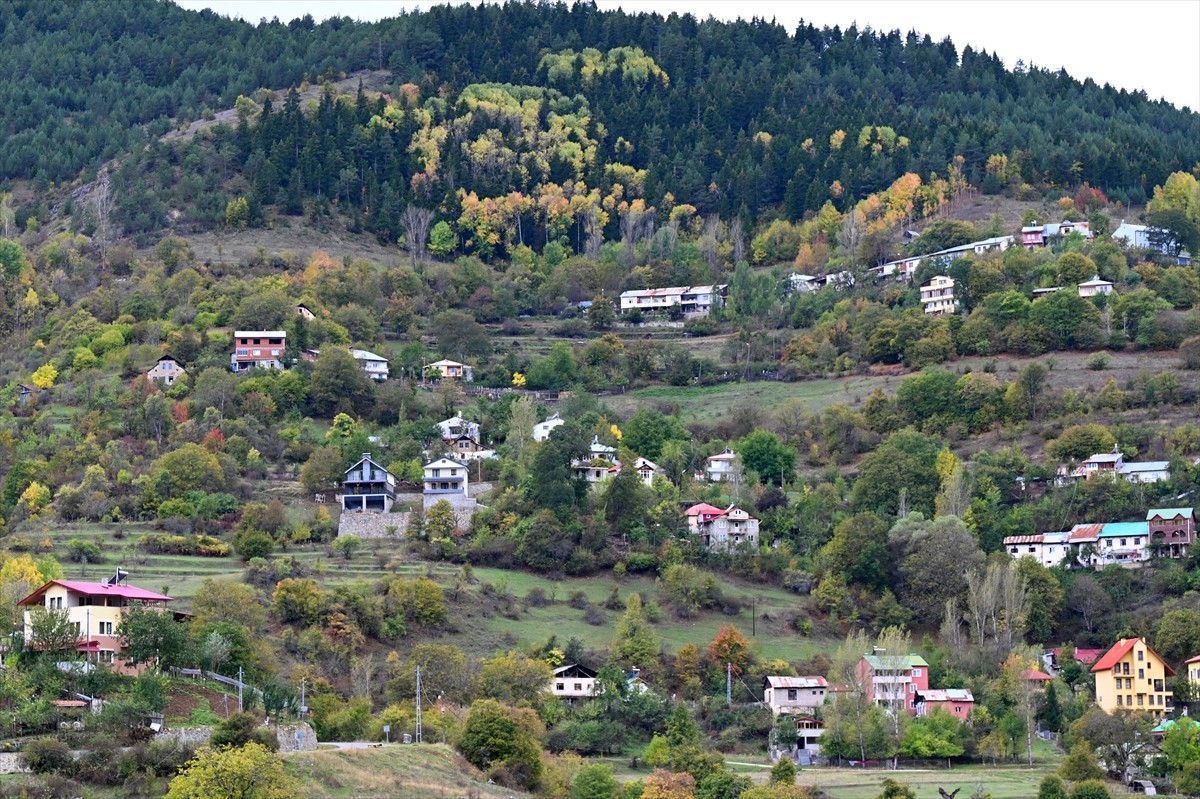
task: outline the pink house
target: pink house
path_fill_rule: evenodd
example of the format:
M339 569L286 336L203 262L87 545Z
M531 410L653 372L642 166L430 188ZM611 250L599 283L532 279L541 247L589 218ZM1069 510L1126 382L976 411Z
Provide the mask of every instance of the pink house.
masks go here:
M917 695L928 691L929 670L927 662L917 654L893 656L872 654L863 656L857 667L857 675L866 692L868 701L886 706L902 702L909 715L917 715Z
M939 708L961 720L966 720L974 705L973 695L969 690L961 689L930 689L916 691L916 716L926 716Z

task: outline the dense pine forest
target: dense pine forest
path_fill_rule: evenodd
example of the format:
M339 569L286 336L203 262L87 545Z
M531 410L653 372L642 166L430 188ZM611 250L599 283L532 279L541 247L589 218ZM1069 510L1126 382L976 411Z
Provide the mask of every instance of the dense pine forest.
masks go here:
M1200 795L1200 643L1200 553L1193 506L1200 491L1200 180L1200 113L919 34L601 11L592 3L437 6L369 24L347 19L241 22L160 2L0 0L0 620L14 635L0 639L0 761L35 773L0 776L0 797L223 799L237 788L252 798L450 795L560 799L915 799L938 790L952 799L1110 799L1139 778L1165 794ZM319 740L382 747L311 751ZM900 672L907 692L877 689Z
M1021 64L1004 66L994 55L912 33L800 26L793 32L765 20L728 23L685 16L601 12L591 3L437 7L370 24L341 19L252 25L161 3L118 0L61 6L23 1L4 3L0 64L4 71L0 174L48 185L91 175L107 160L134 151L168 130L172 120L200 118L264 87L276 90L360 70L390 70L394 102L411 110L371 126L384 109L378 101L321 114L309 124L298 124L294 109L277 108L277 120L238 140L218 169L250 168L259 200L273 200L275 192L324 196L380 222L410 200L449 202L459 186L482 196L570 179L606 194L620 169L645 170L638 187L648 204L661 208L664 197L752 224L765 216L799 217L832 199L839 204L881 189L907 171L928 177L961 155L966 179L979 186L989 156L1002 154L1025 182L1066 185L1087 182L1126 204L1142 204L1167 175L1200 160L1200 126L1194 114L1134 94ZM464 90L478 84L524 87L536 120L518 121L504 105L460 119L481 98ZM483 170L473 167L457 145L493 130L518 157ZM451 129L455 140L434 169L432 153L413 138L418 131ZM531 165L520 142L555 134L555 152Z

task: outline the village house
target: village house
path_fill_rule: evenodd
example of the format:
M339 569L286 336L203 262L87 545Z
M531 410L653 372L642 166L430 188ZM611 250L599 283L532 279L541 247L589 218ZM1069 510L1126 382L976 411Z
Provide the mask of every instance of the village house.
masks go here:
M1128 248L1151 250L1167 255L1173 255L1176 260L1176 265L1187 266L1191 264L1191 256L1187 251L1181 250L1176 254L1177 245L1172 236L1166 230L1157 230L1147 225L1131 224L1123 221L1114 231L1111 237Z
M1148 546L1149 538L1148 522L1119 522L1107 523L1103 525L1098 537L1096 566L1100 568L1104 566L1113 564L1130 566L1137 565L1149 559L1150 553Z
M705 475L710 482L736 481L738 470L738 460L736 455L732 450L727 448L722 453L707 458L705 462Z
M1100 279L1097 274L1090 280L1077 284L1079 296L1085 298L1089 298L1098 295L1107 295L1112 293L1114 289L1113 283Z
M1134 484L1165 481L1170 478L1169 461L1125 462L1123 454L1115 447L1111 453L1096 453L1085 460L1069 473L1069 477L1089 479L1101 475L1118 476ZM1060 477L1067 477L1067 467L1060 466L1059 473Z
M946 265L960 257L970 254L980 255L990 252L1003 252L1014 242L1014 236L1006 235L977 241L921 255L912 256L888 262L868 270L882 277L896 275L896 280L909 280L924 260L936 261Z
M1181 558L1186 556L1189 548L1195 542L1195 527L1194 510L1191 506L1177 508L1153 508L1148 511L1146 517L1152 553L1160 557Z
M314 313L304 304L297 304L295 307L296 314L307 320L314 320L316 317Z
M1032 558L1047 568L1061 564L1069 554L1069 547L1067 543L1069 532L1050 532L1041 534L1020 536L1010 536L1003 539L1004 548L1014 557L1028 557Z
M783 293L787 296L797 293L806 293L818 290L819 286L816 277L798 273L791 273L783 282Z
M657 311L669 311L676 307L684 317L704 316L710 314L712 310L724 307L728 291L727 284L716 285L673 287L653 289L634 290L623 292L620 297L620 308L622 312L637 310L642 312Z
M467 495L469 482L468 469L465 463L446 457L442 457L423 465L423 492L425 496L448 495Z
M633 467L642 483L648 487L652 487L654 476L662 472L660 467L656 464L643 457L638 457L635 461Z
M926 689L917 691L913 694L915 705L915 715L919 717L926 716L940 709L961 720L966 720L974 706L974 699L972 693L965 689Z
M18 383L18 405L22 407L27 405L32 401L34 397L40 394L40 389L23 383Z
M156 364L145 374L148 379L168 386L173 385L176 379L186 374L186 370L176 359L169 355L164 355L157 360Z
M612 461L601 457L594 457L587 460L572 461L571 468L574 479L582 479L589 483L597 483L605 481L616 475L619 471L621 466L619 462Z
M1050 287L1033 288L1032 294L1034 299L1054 293L1062 290L1062 286L1054 286Z
M389 375L388 360L370 351L352 348L348 350L358 363L361 369L371 378L378 381L386 381Z
M933 276L930 282L920 287L920 298L926 315L939 315L956 313L958 309L958 302L954 295L955 280L945 275Z
M443 441L451 441L464 436L471 438L478 441L480 433L480 427L479 423L469 421L459 416L454 416L436 423Z
M139 673L147 664L135 666L126 662L121 656L122 644L119 632L122 620L129 607L153 608L166 612L166 603L174 600L170 597L123 583L125 573L118 570L117 574L103 582L53 580L44 584L17 603L24 611L23 637L27 643L33 640L32 609L39 607L66 611L68 621L73 624L78 636L77 651L84 654L88 661L111 665L118 672L126 675Z
M818 676L766 676L763 681L764 703L775 716L787 714L804 713L811 714L824 704L829 688L826 678Z
M1095 676L1096 704L1107 713L1122 711L1146 712L1156 717L1163 717L1173 709L1172 691L1166 686L1166 679L1175 675L1175 671L1141 638L1118 640L1095 664L1091 670Z
M883 705L886 709L902 703L910 717L917 714L916 694L928 691L929 670L928 663L917 654L894 656L873 654L863 656L857 667L858 680L863 685L869 702Z
M396 487L396 479L387 469L372 460L370 453L363 453L362 458L346 470L340 496L343 512L390 512L395 499Z
M473 367L447 359L443 359L423 366L423 374L433 379L455 379L469 382L473 382Z
M234 351L231 355L231 369L235 372L240 372L255 368L265 368L280 369L284 368L284 352L286 344L286 331L234 331Z
M1093 567L1096 562L1096 551L1099 541L1099 537L1104 525L1100 524L1088 523L1073 526L1067 537L1067 542L1070 552L1067 562L1067 566L1076 566Z
M1200 655L1186 660L1185 665L1187 668L1187 678L1190 683L1200 683Z
M1036 222L1021 229L1022 245L1028 250L1046 246L1051 246L1070 233L1076 232L1080 234L1086 239L1091 240L1093 236L1088 221L1082 221L1074 222L1065 220L1059 224L1040 224Z
M456 460L467 461L490 459L497 457L495 451L480 444L473 437L463 434L444 442L449 454Z
M550 691L552 695L571 701L578 699L594 697L596 690L596 672L583 666L574 664L559 667L553 670Z
M550 433L555 429L566 422L556 413L547 419L534 425L532 436L534 441L541 442L548 440Z
M742 546L757 547L759 538L759 520L733 504L724 510L705 503L699 503L688 508L685 512L690 533L699 537L705 547L712 550L729 550Z

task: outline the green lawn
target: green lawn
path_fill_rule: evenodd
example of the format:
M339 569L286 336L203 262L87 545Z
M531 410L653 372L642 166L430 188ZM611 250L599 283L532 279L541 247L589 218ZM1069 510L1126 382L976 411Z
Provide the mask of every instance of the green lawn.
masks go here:
M818 787L831 799L874 799L881 791L881 782L888 777L909 785L921 799L938 796L937 788L944 788L948 793L960 788L959 799L967 799L980 788L993 799L1033 799L1037 796L1039 782L1053 770L1048 766L1036 766L1032 768L1017 766L994 767L976 766L957 766L948 770L902 770L834 768L811 768L802 770L797 777L800 783Z
M711 422L726 416L737 407L749 406L771 413L788 400L800 400L805 414L817 413L836 403L855 404L862 401L878 387L892 394L902 378L878 376L854 376L845 378L808 380L794 383L766 381L698 387L679 387L659 386L636 390L623 395L605 398L605 402L624 417L643 407L667 403L678 407L678 414L683 422Z

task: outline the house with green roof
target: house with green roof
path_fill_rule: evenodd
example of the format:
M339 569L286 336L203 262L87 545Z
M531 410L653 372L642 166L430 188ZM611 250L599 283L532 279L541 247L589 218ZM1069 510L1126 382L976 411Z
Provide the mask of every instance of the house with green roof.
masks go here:
M1186 556L1196 537L1194 507L1180 507L1176 508L1151 508L1146 515L1151 552L1160 557L1181 558Z
M857 676L866 693L868 701L882 706L893 713L902 707L910 716L916 716L918 708L918 693L929 689L929 668L927 662L917 654L898 655L894 656L879 652L863 656L857 667Z
M1104 524L1098 536L1096 566L1101 567L1112 564L1131 566L1139 565L1150 558L1148 522L1113 522Z

